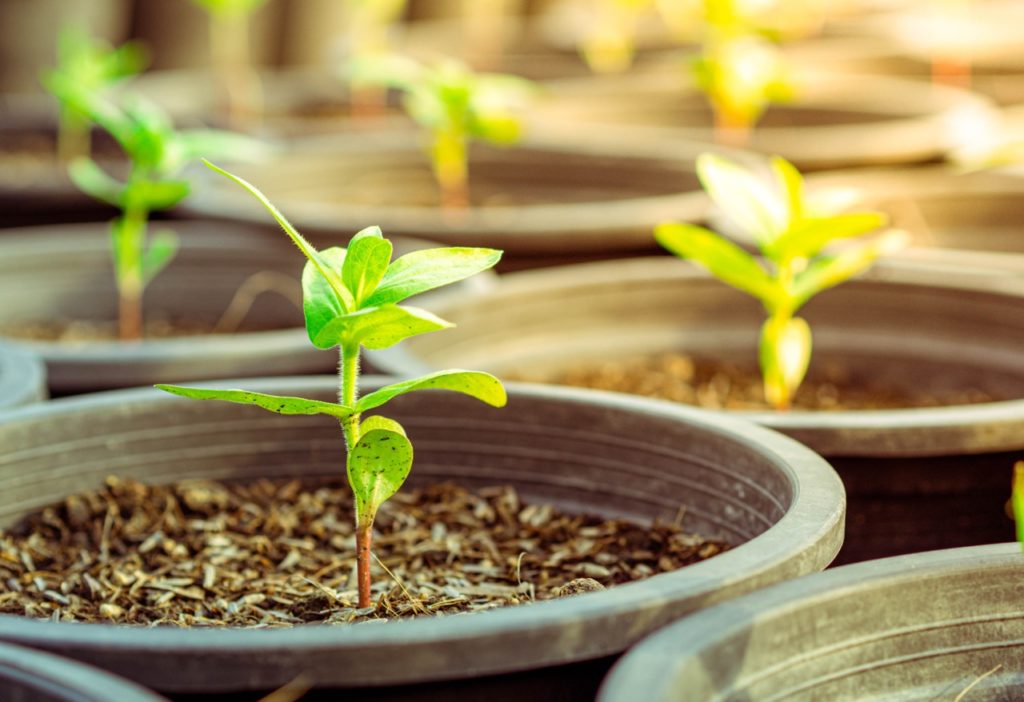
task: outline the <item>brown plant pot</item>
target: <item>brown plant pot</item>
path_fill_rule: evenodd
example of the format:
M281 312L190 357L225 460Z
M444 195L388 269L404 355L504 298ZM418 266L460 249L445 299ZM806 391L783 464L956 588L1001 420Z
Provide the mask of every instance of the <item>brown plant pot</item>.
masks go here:
M971 135L993 128L999 118L992 105L985 99L961 90L904 79L839 72L796 73L793 101L771 106L751 133L747 147L760 153L782 155L803 170L932 161L960 145ZM535 111L533 129L538 134L570 141L628 140L636 149L671 156L677 142L689 140L711 141L715 138L711 107L679 68L671 72L659 71L598 80L549 82L550 101Z
M713 148L702 144L687 144L687 154L676 153L677 158L637 157L629 145L582 149L566 148L550 142L531 142L509 149L479 147L470 157L471 207L456 211L442 209L434 180L416 135L391 133L304 141L275 161L237 168L238 173L259 187L302 232L317 242L336 231L353 231L372 224L380 225L386 234L416 236L458 245L497 247L506 251L504 263L520 267L539 257L612 256L620 253L652 250L651 227L665 219L698 220L706 213L708 200L698 186L693 164L698 153ZM247 221L266 221L264 211L238 186L219 177L205 184L186 204L188 212Z
M376 367L401 376L439 367L467 367L543 378L583 363L668 351L756 366L758 333L764 314L758 303L686 262L667 257L574 266L505 276L495 288L470 300L439 299L432 310L459 325L442 337L419 337L397 349L369 354ZM798 439L828 459L844 479L849 496L848 538L838 561L849 562L915 551L1008 540L1013 525L1004 512L1012 464L1024 448L1024 399L965 406L901 410L814 412L742 412L744 416ZM810 378L833 363L843 363L854 382L870 380L908 392L976 388L997 397L1024 398L1024 362L1019 351L1024 335L1024 282L1010 270L990 269L960 271L956 267L888 261L878 265L867 275L819 295L801 311L815 333Z
M349 696L394 699L555 699L590 697L612 659L644 635L683 614L782 579L821 569L831 561L842 539L844 496L838 478L824 461L797 443L736 419L640 398L559 388L511 385L509 405L499 411L452 393L415 393L389 403L388 415L403 423L417 451L411 482L456 480L470 488L509 483L527 500L548 502L567 510L641 519L670 518L686 505L686 528L722 537L736 547L697 565L595 593L462 616L416 619L373 626L307 626L269 630L183 629L56 623L0 614L0 639L44 649L104 667L160 691L182 696L273 689L304 673L313 684ZM248 480L264 477L325 476L344 469L344 445L336 420L325 417L285 417L227 403L185 401L148 388L63 399L11 415L0 427L0 525L5 526L74 492L94 488L112 471L153 484L189 478ZM330 399L336 395L337 377L242 380L238 385L256 391ZM367 391L379 386L383 379L366 378Z
M828 700L895 699L918 700L942 699L1015 700L1024 696L1024 684L1017 661L1024 655L1024 620L1020 607L1020 584L1024 567L1019 544L1001 544L903 556L847 566L784 583L687 617L643 641L620 660L602 686L599 702L686 700L690 701L787 699Z

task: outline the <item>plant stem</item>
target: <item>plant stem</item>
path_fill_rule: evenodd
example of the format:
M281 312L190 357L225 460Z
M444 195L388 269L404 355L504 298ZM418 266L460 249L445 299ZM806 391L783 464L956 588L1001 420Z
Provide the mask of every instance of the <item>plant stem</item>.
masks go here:
M468 164L468 151L466 137L460 130L444 130L435 134L432 155L434 172L441 189L441 204L444 209L453 210L465 210L469 205Z
M713 112L714 116L714 125L713 130L715 142L721 145L736 148L747 146L750 142L751 128L750 122L739 115L735 111L724 105L719 104L714 106Z
M355 535L356 539L358 597L358 608L371 607L371 576L370 567L372 559L371 551L373 515L359 514L357 509ZM358 399L359 348L357 344L349 347L342 347L340 353L340 375L339 402L352 408ZM360 424L360 413L354 413L341 421L348 451L351 452L359 440Z
M144 285L142 266L142 251L144 246L148 215L148 208L130 198L119 220L115 222L113 231L116 269L119 298L119 338L123 341L136 341L141 339L143 329L142 300Z

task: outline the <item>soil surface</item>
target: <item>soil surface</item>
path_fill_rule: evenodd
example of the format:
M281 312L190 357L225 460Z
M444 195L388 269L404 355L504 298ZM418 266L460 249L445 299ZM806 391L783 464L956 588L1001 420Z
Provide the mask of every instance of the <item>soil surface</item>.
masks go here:
M383 506L375 523L374 607L357 610L354 533L349 487L341 482L263 480L253 483L224 483L195 480L157 488L111 477L100 490L71 497L30 517L0 537L0 612L56 621L104 621L137 625L279 627L312 622L338 624L358 621L471 612L597 590L672 570L727 550L728 545L685 534L678 523L645 525L561 512L549 505L526 504L511 487L491 487L473 493L449 483L401 491Z
M681 353L663 353L646 357L581 366L551 377L540 378L523 375L516 379L543 382L637 394L715 409L748 410L772 410L765 401L761 376L757 369L730 363L694 358ZM913 395L885 385L856 383L842 366L825 363L816 376L805 381L794 398L793 409L823 411L917 408L983 403L1000 399L978 390L930 394L925 391Z
M116 341L118 337L118 324L114 321L80 320L58 320L48 321L34 320L26 322L11 322L0 325L0 336L26 340L65 343L69 344L80 343ZM144 338L162 339L175 337L204 335L214 333L213 325L193 320L177 319L156 319L145 323Z

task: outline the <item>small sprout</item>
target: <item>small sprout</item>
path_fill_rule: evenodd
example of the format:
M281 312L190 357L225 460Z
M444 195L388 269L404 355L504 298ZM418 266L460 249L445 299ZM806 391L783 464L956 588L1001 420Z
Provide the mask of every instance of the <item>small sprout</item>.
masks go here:
M440 187L442 204L445 208L462 209L469 206L468 149L471 141L478 140L501 145L513 144L520 139L523 126L519 114L534 91L534 85L526 79L504 74L476 73L455 60L443 60L429 67L405 57L391 55L366 61L354 61L350 67L350 76L359 82L396 88L404 93L403 103L407 112L429 135L429 149L434 173Z
M163 391L194 399L211 399L252 405L281 414L324 414L336 418L342 427L347 449L347 473L356 506L357 570L360 608L372 606L370 572L372 527L379 506L398 491L411 470L414 450L401 424L378 414L362 419L362 413L382 406L395 397L418 390L433 389L460 392L499 408L506 403L506 393L500 381L488 373L449 369L391 384L360 397L358 393L360 350L388 348L409 337L449 327L449 323L420 308L398 304L414 295L452 283L493 267L502 256L499 250L457 247L416 251L391 261L392 245L375 226L356 233L347 248L335 247L318 252L253 185L207 162L208 166L244 187L269 211L307 259L302 279L306 327L311 342L319 349L340 348L338 403L234 390L220 390L157 385Z
M632 64L635 52L635 36L640 16L652 9L654 0L592 0L593 17L589 29L582 38L580 45L580 51L588 66L597 73L620 73L626 71Z
M93 39L79 27L66 27L61 31L58 41L56 67L44 73L41 79L44 86L59 99L58 129L58 157L67 164L74 158L88 155L90 151L89 138L90 123L80 97L106 93L120 82L140 72L147 62L145 53L139 43L129 42L115 48L103 41Z
M123 107L73 85L61 86L59 97L77 105L88 119L110 133L129 159L130 168L126 182L121 182L108 174L90 157L78 157L69 164L69 174L73 182L86 194L120 209L122 213L111 224L112 254L119 298L119 335L122 340L136 340L142 337L142 299L145 288L176 254L179 240L171 230L158 230L147 243L147 228L150 212L170 209L190 193L190 185L178 175L188 163L202 154L240 154L258 147L252 140L233 134L211 130L175 131L169 117L157 106L137 96L127 96Z
M221 82L226 99L225 111L227 123L236 128L242 127L248 117L260 113L259 98L260 92L259 79L250 66L249 47L250 15L268 0L190 0L207 12L209 17L209 34L211 63Z
M345 20L344 42L346 63L350 61L363 62L374 60L392 54L390 34L393 27L405 11L407 0L344 0ZM342 75L348 82L351 112L354 117L379 116L383 110L386 94L383 86L367 84L348 74L347 70L343 70Z
M761 300L769 317L761 328L759 358L767 401L777 409L787 409L808 368L811 352L811 331L806 321L794 314L815 295L866 270L880 256L904 245L906 234L891 229L869 240L849 243L835 253L823 253L826 246L836 241L858 239L885 226L885 215L875 212L828 214L816 213L804 194L802 177L790 163L779 157L771 158L771 181L718 155L704 154L697 159L697 171L703 186L715 204L755 241L764 257L762 262L725 238L697 225L667 222L655 228L655 237L661 245L676 255L694 260L724 282Z

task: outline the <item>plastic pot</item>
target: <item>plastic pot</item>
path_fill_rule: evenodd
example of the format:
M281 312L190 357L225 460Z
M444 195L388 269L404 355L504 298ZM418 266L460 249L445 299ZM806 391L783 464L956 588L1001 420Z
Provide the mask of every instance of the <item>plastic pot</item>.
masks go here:
M36 356L12 345L4 343L0 345L0 410L9 409L45 399L47 395L46 372L43 362Z
M106 702L110 700L121 702L160 702L163 698L137 685L93 667L51 654L8 644L0 644L0 689L6 702Z
M177 695L272 689L304 673L319 687L345 689L349 695L436 699L513 698L528 691L536 700L591 696L611 659L647 633L688 612L782 579L821 569L830 562L842 541L843 487L826 462L795 442L740 420L640 398L560 388L512 384L508 406L497 411L457 394L429 392L403 396L388 404L388 415L404 424L418 452L412 482L455 480L469 487L512 484L526 500L550 502L564 509L647 520L672 517L686 504L686 528L727 539L735 548L693 566L596 593L462 616L416 619L379 626L305 626L273 630L174 629L49 622L0 614L0 638L73 657L113 671L160 691ZM324 417L287 417L225 403L184 401L146 388L64 399L10 413L0 425L0 526L9 526L27 514L77 491L95 488L111 472L153 483L198 477L229 480L336 474L343 466L344 445L336 420ZM328 399L336 394L336 377L237 381L251 390ZM365 379L366 390L378 386L380 379Z
M1009 400L972 405L900 410L753 412L746 417L793 436L827 458L843 478L849 497L847 540L838 561L845 562L931 549L1004 541L1012 537L1012 523L1004 513L1012 464L1024 448L1024 313L1024 284L1015 272L991 267L962 269L954 264L885 261L867 275L819 295L801 311L815 333L811 378L836 361L846 367L852 382L868 379L898 389L932 391L975 389ZM757 302L684 261L667 257L582 265L504 276L497 286L471 300L440 299L432 310L459 325L442 336L413 338L401 348L372 354L374 366L402 376L438 367L465 367L548 378L577 364L672 350L756 367L758 335L764 312Z
M903 556L846 566L785 583L690 616L648 638L620 660L602 687L598 702L685 700L699 702L781 699L847 701L869 699L904 700L962 699L1013 700L1024 697L1024 678L1017 663L1024 654L1024 618L1020 605L1020 586L1024 565L1019 544L1000 544Z

